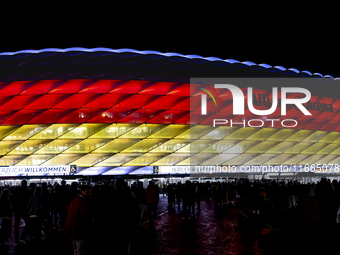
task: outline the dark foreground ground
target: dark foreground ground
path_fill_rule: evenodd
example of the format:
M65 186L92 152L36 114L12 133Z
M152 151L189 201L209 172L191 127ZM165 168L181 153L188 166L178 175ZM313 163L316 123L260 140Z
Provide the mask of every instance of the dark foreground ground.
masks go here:
M340 243L340 230L337 225L327 226L316 221L307 220L298 210L284 211L258 214L249 217L239 212L238 208L231 204L216 210L213 201L209 203L202 201L200 213L196 209L196 219L182 220L182 209L167 210L167 197L160 196L160 202L158 208L159 216L152 227L147 221L136 233L130 247L130 254L234 254L338 254ZM6 246L0 251L0 255L11 254L60 254L64 255L73 254L72 244L57 231L50 234L40 243L29 242L25 245L15 246L13 232ZM97 248L92 254L102 254Z

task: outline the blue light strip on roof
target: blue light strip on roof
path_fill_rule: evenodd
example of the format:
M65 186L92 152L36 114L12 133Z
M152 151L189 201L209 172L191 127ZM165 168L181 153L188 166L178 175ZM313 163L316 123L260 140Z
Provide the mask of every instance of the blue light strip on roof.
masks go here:
M114 49L102 47L94 48L88 49L90 48L76 47L73 47L64 49L56 48L49 48L38 50L23 50L15 52L6 52L0 53L0 56L7 55L12 55L24 53L29 54L48 52L69 52L73 51L92 52L97 52L101 51L117 53L125 53L123 52L142 54L155 54L169 57L174 56L182 57L190 59L199 58L197 59L202 59L210 61L223 61L231 64L238 63L243 64L248 66L252 66L257 65L266 68L273 68L277 69L281 71L285 71L288 69L281 66L275 66L273 67L265 63L261 64L257 64L250 61L246 61L242 62L232 59L225 59L225 60L215 57L203 57L199 55L185 55L178 53L165 53L157 51L150 50L140 51L133 49L126 48L120 49ZM307 74L311 76L318 76L324 78L331 78L334 80L340 80L340 78L335 78L329 75L324 76L320 73L316 73L312 74L311 72L307 71L301 71L301 73ZM287 70L297 73L300 73L300 71L294 68L291 68Z

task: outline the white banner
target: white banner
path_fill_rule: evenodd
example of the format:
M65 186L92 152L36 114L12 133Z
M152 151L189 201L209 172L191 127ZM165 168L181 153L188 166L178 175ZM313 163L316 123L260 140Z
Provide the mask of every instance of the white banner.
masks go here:
M18 176L22 175L26 176L26 175L30 176L46 174L51 174L62 175L66 174L69 175L71 167L75 167L74 166L66 165L57 165L53 166L16 166L0 167L0 176Z
M159 166L159 174L190 174L190 166Z

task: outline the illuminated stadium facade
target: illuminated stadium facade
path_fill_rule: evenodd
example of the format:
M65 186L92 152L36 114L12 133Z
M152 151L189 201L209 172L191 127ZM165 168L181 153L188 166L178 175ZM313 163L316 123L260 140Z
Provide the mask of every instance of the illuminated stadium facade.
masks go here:
M185 56L177 53L163 53L152 51L139 51L127 49L115 50L103 48L90 49L72 48L68 49L48 49L36 51L23 51L12 53L0 53L0 163L2 171L1 177L36 175L59 175L54 172L48 172L49 167L77 165L77 176L150 175L156 169L162 174L181 172L181 167L194 166L259 166L265 164L276 165L304 165L309 164L340 165L340 101L335 94L312 93L311 100L302 105L313 114L307 117L294 107L287 108L287 123L278 112L280 107L266 119L276 119L270 122L245 110L246 119L232 115L232 97L228 89L216 89L221 103L218 107L215 99L208 98L206 115L202 115L201 96L204 92L200 84L190 84L191 77L291 78L320 78L338 83L333 77L269 65L201 57L194 55ZM254 87L252 102L259 109L268 109L272 101L272 91ZM16 173L15 167L25 167L24 172ZM211 120L221 120L213 127ZM291 92L291 99L300 96ZM244 124L230 125L233 121Z

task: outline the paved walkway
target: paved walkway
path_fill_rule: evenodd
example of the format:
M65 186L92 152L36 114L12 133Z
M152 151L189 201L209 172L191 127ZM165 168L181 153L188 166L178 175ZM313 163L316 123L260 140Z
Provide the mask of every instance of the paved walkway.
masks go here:
M183 219L183 208L168 210L159 216L155 222L154 226L145 225L144 230L144 235L140 235L132 247L131 254L137 254L142 251L145 254L263 254L262 250L259 246L259 241L263 236L272 235L276 231L267 226L258 222L254 224L241 214L235 206L231 204L216 210L214 201L208 203L201 201L201 211L196 211L195 219L191 218L190 220ZM160 208L167 208L167 199L161 199Z
M148 221L137 231L131 245L130 254L177 254L248 254L330 254L325 250L325 246L337 248L339 233L337 226L331 229L320 226L303 224L293 211L281 213L278 218L258 215L251 219L241 214L237 208L231 204L220 209L216 210L213 200L209 203L202 201L200 213L196 210L196 219L182 219L183 214L182 207L168 210L167 198L161 195L158 210L158 217L152 226ZM53 233L45 240L38 245L31 244L14 247L13 231L6 250L1 250L0 254L61 254L66 255L73 254L71 243L58 232ZM268 221L272 226L267 225Z
M195 219L185 220L182 219L182 210L175 209L159 217L156 221L153 227L146 229L146 233L134 247L144 250L146 254L257 254L252 252L257 250L256 240L242 235L240 231L239 219L239 215L236 209L232 207L228 209L217 212L215 211L213 202L209 203L202 202L201 211L196 213Z

